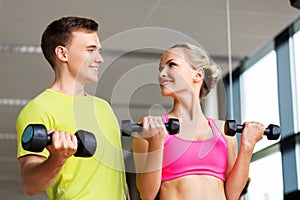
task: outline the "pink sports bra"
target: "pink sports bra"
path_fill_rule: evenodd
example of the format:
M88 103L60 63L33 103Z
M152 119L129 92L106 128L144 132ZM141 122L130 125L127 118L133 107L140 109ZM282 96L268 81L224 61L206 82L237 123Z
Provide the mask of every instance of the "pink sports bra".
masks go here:
M227 164L228 158L228 154L226 142L225 138L211 118L207 118L207 119L212 130L212 137L205 140L186 140L179 137L175 135L171 135L167 134L164 145L163 161L162 176L162 181L166 181L188 175L211 175L221 179L221 180L225 181L225 175ZM163 121L166 123L168 120L168 114L163 115Z

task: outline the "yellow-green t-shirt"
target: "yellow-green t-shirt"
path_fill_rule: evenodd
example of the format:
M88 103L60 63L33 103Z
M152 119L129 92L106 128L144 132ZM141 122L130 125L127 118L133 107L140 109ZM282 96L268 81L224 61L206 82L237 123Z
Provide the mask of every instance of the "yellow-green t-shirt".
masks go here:
M16 127L18 138L18 145L17 158L29 154L35 154L49 157L49 152L45 149L40 153L35 153L27 151L22 148L21 139L24 130L28 124L43 124L47 129L62 130L73 134L80 129L88 131L95 135L97 142L97 148L94 156L90 158L70 157L65 164L54 182L46 191L51 199L62 200L94 200L98 199L111 200L125 199L126 189L124 163L122 151L120 131L117 120L109 104L102 99L89 95L82 97L75 97L62 94L49 89L47 89L35 98L24 107L17 118Z

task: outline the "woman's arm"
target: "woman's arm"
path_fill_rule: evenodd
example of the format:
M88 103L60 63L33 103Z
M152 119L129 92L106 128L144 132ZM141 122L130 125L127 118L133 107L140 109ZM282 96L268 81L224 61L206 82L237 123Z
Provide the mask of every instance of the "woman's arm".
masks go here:
M253 122L248 122L243 124L245 126L241 135L241 139L240 148L236 160L232 159L233 157L233 153L236 148L235 142L231 138L227 139L229 155L229 159L227 171L228 176L226 177L225 188L225 193L228 200L238 200L241 193L248 179L249 175L249 169L253 151L256 143L261 140L265 129L263 125Z
M133 147L134 159L136 170L137 175L136 180L137 187L139 191L141 199L146 200L154 200L159 191L161 184L162 159L163 157L163 149L165 134L166 130L161 120L156 123L149 122L149 118L143 118L143 130L141 134L136 134L133 140Z

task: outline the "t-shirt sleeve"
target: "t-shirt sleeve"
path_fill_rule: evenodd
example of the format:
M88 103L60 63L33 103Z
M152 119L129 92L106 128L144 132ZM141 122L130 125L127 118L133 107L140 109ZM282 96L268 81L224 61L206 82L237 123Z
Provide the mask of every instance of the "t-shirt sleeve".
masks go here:
M35 107L33 102L32 104L31 102L25 106L20 112L16 121L17 144L17 158L30 154L38 155L42 156L47 157L49 156L49 152L46 148L41 152L33 152L27 151L23 149L21 140L22 138L23 133L26 127L30 124L43 124L46 128L48 131L48 125L46 120L44 119L43 114L39 109Z

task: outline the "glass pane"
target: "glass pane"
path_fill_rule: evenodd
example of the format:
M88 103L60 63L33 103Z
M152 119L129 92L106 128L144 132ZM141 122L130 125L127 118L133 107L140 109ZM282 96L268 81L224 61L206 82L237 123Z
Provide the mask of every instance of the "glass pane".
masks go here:
M299 80L300 74L300 56L299 58L300 52L300 31L298 31L293 37L294 42L293 47L294 45L294 53L295 69L295 73L296 89L293 91L297 94L295 94L296 102L298 102L294 105L296 110L295 111L297 112L295 112L297 120L296 122L297 124L296 126L298 130L295 131L300 131L300 119L299 115L300 111L300 91L299 93L300 85L300 78Z
M247 121L258 121L265 125L266 127L270 124L274 124L279 125L279 114L278 99L277 80L277 76L276 55L275 51L272 51L269 53L247 70L241 75L241 116L242 122ZM275 143L280 140L268 140L265 136L262 141L258 142L255 148L255 152L265 147Z
M293 105L295 109L295 112L294 117L296 118L295 123L297 123L295 126L297 130L295 131L298 132L300 131L300 91L299 93L300 85L300 78L299 80L300 74L300 56L299 58L300 52L300 31L298 31L293 37L294 45L293 43L294 48L294 52L295 70L295 76L296 86L294 91L295 93L296 104ZM298 189L300 189L300 169L299 171L300 165L300 139L298 139L296 146L296 156L298 167L297 166L298 172Z
M246 196L248 200L283 200L283 186L282 169L281 152L276 153L272 154L256 161L251 163L250 167L249 176L251 180L248 188L248 192Z

